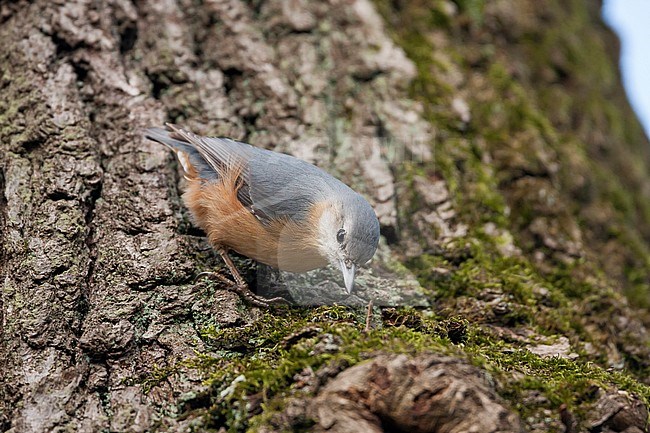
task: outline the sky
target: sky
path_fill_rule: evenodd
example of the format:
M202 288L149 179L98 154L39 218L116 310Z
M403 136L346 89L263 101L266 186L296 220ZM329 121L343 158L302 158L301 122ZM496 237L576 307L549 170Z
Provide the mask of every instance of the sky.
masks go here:
M650 0L605 0L603 6L603 17L606 23L616 31L621 41L621 58L620 63L625 87L630 101L645 129L647 135L650 136Z

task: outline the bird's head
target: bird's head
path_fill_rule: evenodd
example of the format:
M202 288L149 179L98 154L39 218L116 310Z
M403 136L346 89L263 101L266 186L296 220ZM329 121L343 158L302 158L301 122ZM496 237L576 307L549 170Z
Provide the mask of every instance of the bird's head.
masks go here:
M327 202L319 219L318 229L320 250L330 263L341 270L343 275L346 291L351 294L354 286L354 279L357 266L363 265L371 259L377 249L380 232L379 222L370 204L361 196L349 189L339 198Z

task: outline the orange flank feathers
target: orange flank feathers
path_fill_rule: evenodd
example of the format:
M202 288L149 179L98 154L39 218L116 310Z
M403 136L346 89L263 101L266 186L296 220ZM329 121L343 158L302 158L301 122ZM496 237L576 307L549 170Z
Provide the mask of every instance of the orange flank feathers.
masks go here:
M287 219L276 220L267 226L257 219L250 210L244 207L237 197L237 192L241 185L239 178L240 170L236 168L230 168L219 173L219 179L213 182L206 182L187 176L190 184L182 198L198 224L207 234L209 240L213 245L226 247L255 260L280 269L293 272L303 272L328 265L327 258L322 256L314 241L320 237L315 232L319 226L318 221L327 204L315 204L309 218L314 222L299 225Z

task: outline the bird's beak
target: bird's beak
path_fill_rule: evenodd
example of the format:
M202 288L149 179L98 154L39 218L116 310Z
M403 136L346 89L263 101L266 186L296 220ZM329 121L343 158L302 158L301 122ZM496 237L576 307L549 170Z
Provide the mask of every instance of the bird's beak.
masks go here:
M352 264L348 267L343 259L339 261L340 268L343 274L345 286L345 288L348 294L352 293L354 286L354 281L356 268L356 264Z

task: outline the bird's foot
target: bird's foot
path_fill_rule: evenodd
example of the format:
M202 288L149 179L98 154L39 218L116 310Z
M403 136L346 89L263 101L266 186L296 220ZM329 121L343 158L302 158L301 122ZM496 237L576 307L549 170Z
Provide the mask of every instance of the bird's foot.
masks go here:
M216 279L225 285L227 290L235 292L247 302L252 305L262 308L267 308L274 304L283 304L288 305L289 303L287 300L281 297L267 298L262 297L255 294L249 289L246 283L237 283L216 272L201 272L195 277L195 282L202 278L206 277L212 279Z

